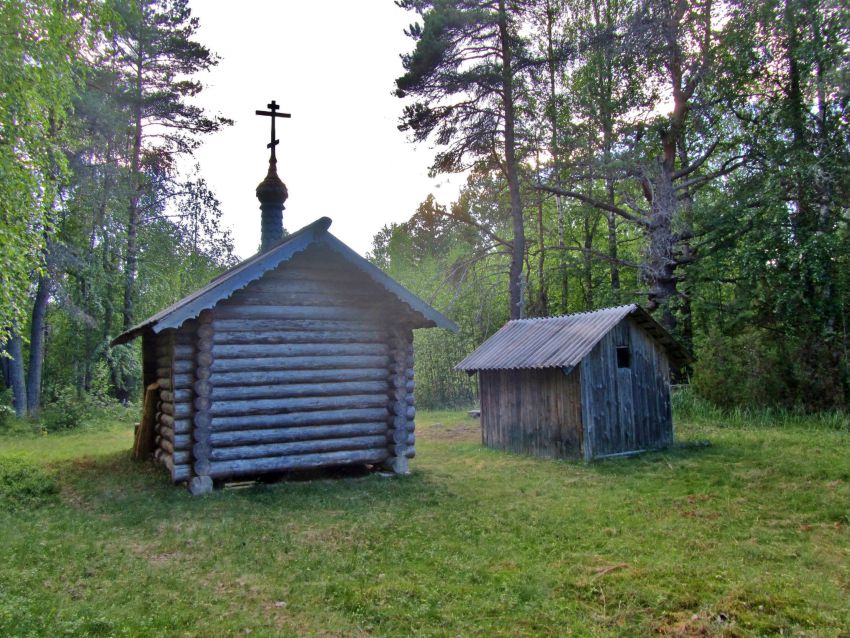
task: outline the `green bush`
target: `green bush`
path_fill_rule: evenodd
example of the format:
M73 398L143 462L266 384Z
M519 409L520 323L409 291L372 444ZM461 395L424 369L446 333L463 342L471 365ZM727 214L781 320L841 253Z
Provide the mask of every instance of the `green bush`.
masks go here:
M84 396L80 396L76 389L71 386L64 386L56 390L54 395L42 411L41 426L48 432L56 432L74 429L82 425L88 412L89 402Z
M7 389L0 391L0 431L4 430L14 415L14 410L12 407L12 398L11 389L7 388Z
M59 490L56 481L43 469L34 463L15 457L0 458L0 507L12 509L42 505L53 501Z

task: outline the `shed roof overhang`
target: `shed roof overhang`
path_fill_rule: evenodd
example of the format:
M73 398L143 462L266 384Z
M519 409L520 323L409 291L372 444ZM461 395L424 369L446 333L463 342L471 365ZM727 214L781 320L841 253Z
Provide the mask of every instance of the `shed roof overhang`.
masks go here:
M471 373L481 370L570 368L579 364L609 331L629 316L661 345L674 365L680 368L693 360L691 354L642 308L636 304L622 306L557 317L511 320L457 365L455 369Z

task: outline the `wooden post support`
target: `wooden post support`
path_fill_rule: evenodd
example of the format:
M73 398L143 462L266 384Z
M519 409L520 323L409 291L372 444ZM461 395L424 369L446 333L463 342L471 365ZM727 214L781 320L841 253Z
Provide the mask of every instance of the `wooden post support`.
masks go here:
M136 460L143 460L149 457L154 450L155 438L156 414L157 398L159 390L159 386L156 382L147 386L145 393L142 418L136 433L133 450L133 458Z
M196 396L195 405L192 454L194 458L193 476L189 484L189 491L196 496L210 493L213 488L213 482L210 476L210 462L209 458L210 444L210 396L212 388L210 381L210 367L212 363L212 349L213 339L212 312L204 311L198 318L195 373L196 379L194 386Z
M409 472L408 460L409 456L408 451L408 416L413 408L408 401L412 398L408 393L407 388L408 381L412 380L413 352L411 330L393 332L389 337L390 353L388 394L388 418L387 447L389 455L383 466L397 474L405 474Z

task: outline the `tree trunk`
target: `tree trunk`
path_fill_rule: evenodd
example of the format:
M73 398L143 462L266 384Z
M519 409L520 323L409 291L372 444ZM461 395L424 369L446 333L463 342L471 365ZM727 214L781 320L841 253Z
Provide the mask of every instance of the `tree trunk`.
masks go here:
M15 412L18 417L24 417L26 414L27 404L25 374L25 365L23 357L23 345L21 336L17 331L13 331L11 336L7 344L7 351L11 358L9 362L10 382L13 394L13 405Z
M675 331L676 325L675 315L669 303L678 295L675 273L674 243L675 239L672 230L672 223L677 211L677 201L673 186L673 162L661 161L652 194L651 215L647 252L642 274L649 286L648 297L648 311L662 310L661 322L670 332Z
M40 414L41 402L41 390L46 330L46 318L51 280L48 273L39 278L31 319L30 354L26 393L27 397L27 410L29 417L38 418Z
M525 314L522 280L525 248L524 224L515 145L515 110L513 90L511 40L508 28L505 0L499 0L499 18L500 44L502 56L502 84L505 118L505 170L509 188L513 236L509 283L510 319L522 318Z
M142 146L142 111L143 53L140 42L137 57L134 113L135 127L131 163L131 193L128 211L127 247L125 259L125 283L123 313L123 329L128 331L134 324L134 301L137 270L137 240L139 211L138 206L141 194L142 182L140 173Z

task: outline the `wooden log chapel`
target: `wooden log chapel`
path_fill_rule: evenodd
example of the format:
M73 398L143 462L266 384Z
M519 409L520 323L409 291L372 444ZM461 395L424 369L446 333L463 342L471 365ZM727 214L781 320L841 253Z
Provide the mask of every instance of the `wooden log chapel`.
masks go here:
M512 320L455 367L460 370L479 374L482 441L488 447L547 457L593 459L627 454L669 446L673 439L670 397L670 365L678 367L690 362L690 355L644 310L635 304L560 317Z
M209 493L215 481L317 467L358 464L378 465L403 474L415 452L413 353L413 328L440 327L457 331L457 326L327 232L332 220L325 217L283 238L282 213L288 192L276 172L274 120L282 115L273 101L269 106L272 119L271 157L267 176L256 189L262 213L262 250L195 292L115 338L113 346L141 336L146 406L136 439L136 456L152 454L167 467L173 482L187 482L193 494Z

